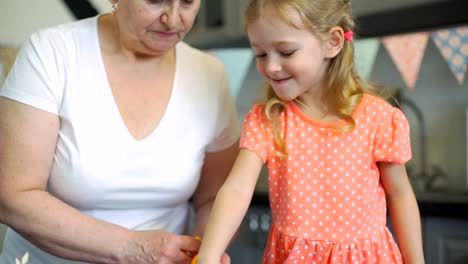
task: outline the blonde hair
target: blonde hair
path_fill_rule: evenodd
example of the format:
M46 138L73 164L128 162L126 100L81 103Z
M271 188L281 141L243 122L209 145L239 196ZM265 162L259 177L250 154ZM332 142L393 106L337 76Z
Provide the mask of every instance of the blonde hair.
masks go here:
M274 10L283 19L295 27L300 27L296 25L287 17L291 10L297 11L303 23L303 26L312 33L318 36L326 34L334 27L339 26L346 32L355 30L355 21L351 11L351 0L249 0L246 7L245 14L245 23L246 27L257 20L261 16L263 11L267 8ZM327 87L322 93L321 100L331 102L332 109L326 109L335 111L347 121L346 125L334 128L338 131L343 132L352 131L355 125L355 121L352 115L355 108L359 103L365 92L377 94L377 87L363 81L357 73L354 62L354 48L351 41L345 41L341 52L331 59L326 72L325 82ZM287 150L285 142L281 135L281 130L279 118L286 105L275 93L270 85L266 84L267 88L267 100L265 106L265 114L267 118L271 123L275 143L278 156L283 157L287 156Z

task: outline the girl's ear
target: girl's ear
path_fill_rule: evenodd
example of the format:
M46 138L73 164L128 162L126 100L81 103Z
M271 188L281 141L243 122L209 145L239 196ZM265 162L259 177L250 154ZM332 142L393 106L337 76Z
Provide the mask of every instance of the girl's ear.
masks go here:
M342 28L338 26L336 26L331 29L330 30L328 35L329 37L326 41L326 51L325 57L330 59L335 57L342 49L344 44L344 32Z

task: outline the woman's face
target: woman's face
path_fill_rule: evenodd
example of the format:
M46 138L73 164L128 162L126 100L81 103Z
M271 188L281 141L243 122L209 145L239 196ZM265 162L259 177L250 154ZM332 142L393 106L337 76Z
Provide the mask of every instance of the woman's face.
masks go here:
M159 54L164 53L171 49L180 41L181 41L192 26L200 6L200 0L118 0L118 7L116 13L120 31L120 36L123 42L142 53L153 54Z

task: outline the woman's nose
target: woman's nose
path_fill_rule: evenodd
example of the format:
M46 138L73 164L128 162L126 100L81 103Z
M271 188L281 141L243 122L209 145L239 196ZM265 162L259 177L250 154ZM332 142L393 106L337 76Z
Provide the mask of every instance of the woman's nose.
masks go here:
M170 4L167 5L166 10L162 13L161 18L161 22L166 25L167 25L168 28L175 28L181 20L179 1L170 1Z

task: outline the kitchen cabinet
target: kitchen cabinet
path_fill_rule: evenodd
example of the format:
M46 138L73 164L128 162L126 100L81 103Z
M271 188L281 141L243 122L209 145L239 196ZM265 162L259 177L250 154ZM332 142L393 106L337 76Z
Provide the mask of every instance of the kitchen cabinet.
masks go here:
M228 251L231 258L231 264L245 264L254 263L256 264L261 263L263 255L263 251L266 246L271 220L271 214L268 206L258 205L250 207L239 229L239 234L230 247Z
M248 46L248 42L246 41L243 26L243 12L246 0L207 0L205 1L201 1L201 6L192 30L185 36L185 41L194 46L202 49L207 48L233 46L236 41L242 39L240 46Z
M379 2L372 0L354 0L351 6L359 24L356 34L359 38L364 38L418 31L430 28L445 27L468 23L468 17L465 12L459 10L468 10L468 0L453 0L449 1L439 0L406 0ZM244 11L247 0L207 0L201 2L201 7L192 31L187 34L185 41L194 46L203 49L234 47L248 47L249 45L243 26Z
M440 217L427 217L423 219L424 246L426 258L426 264L464 264L468 263L468 219L456 219Z

